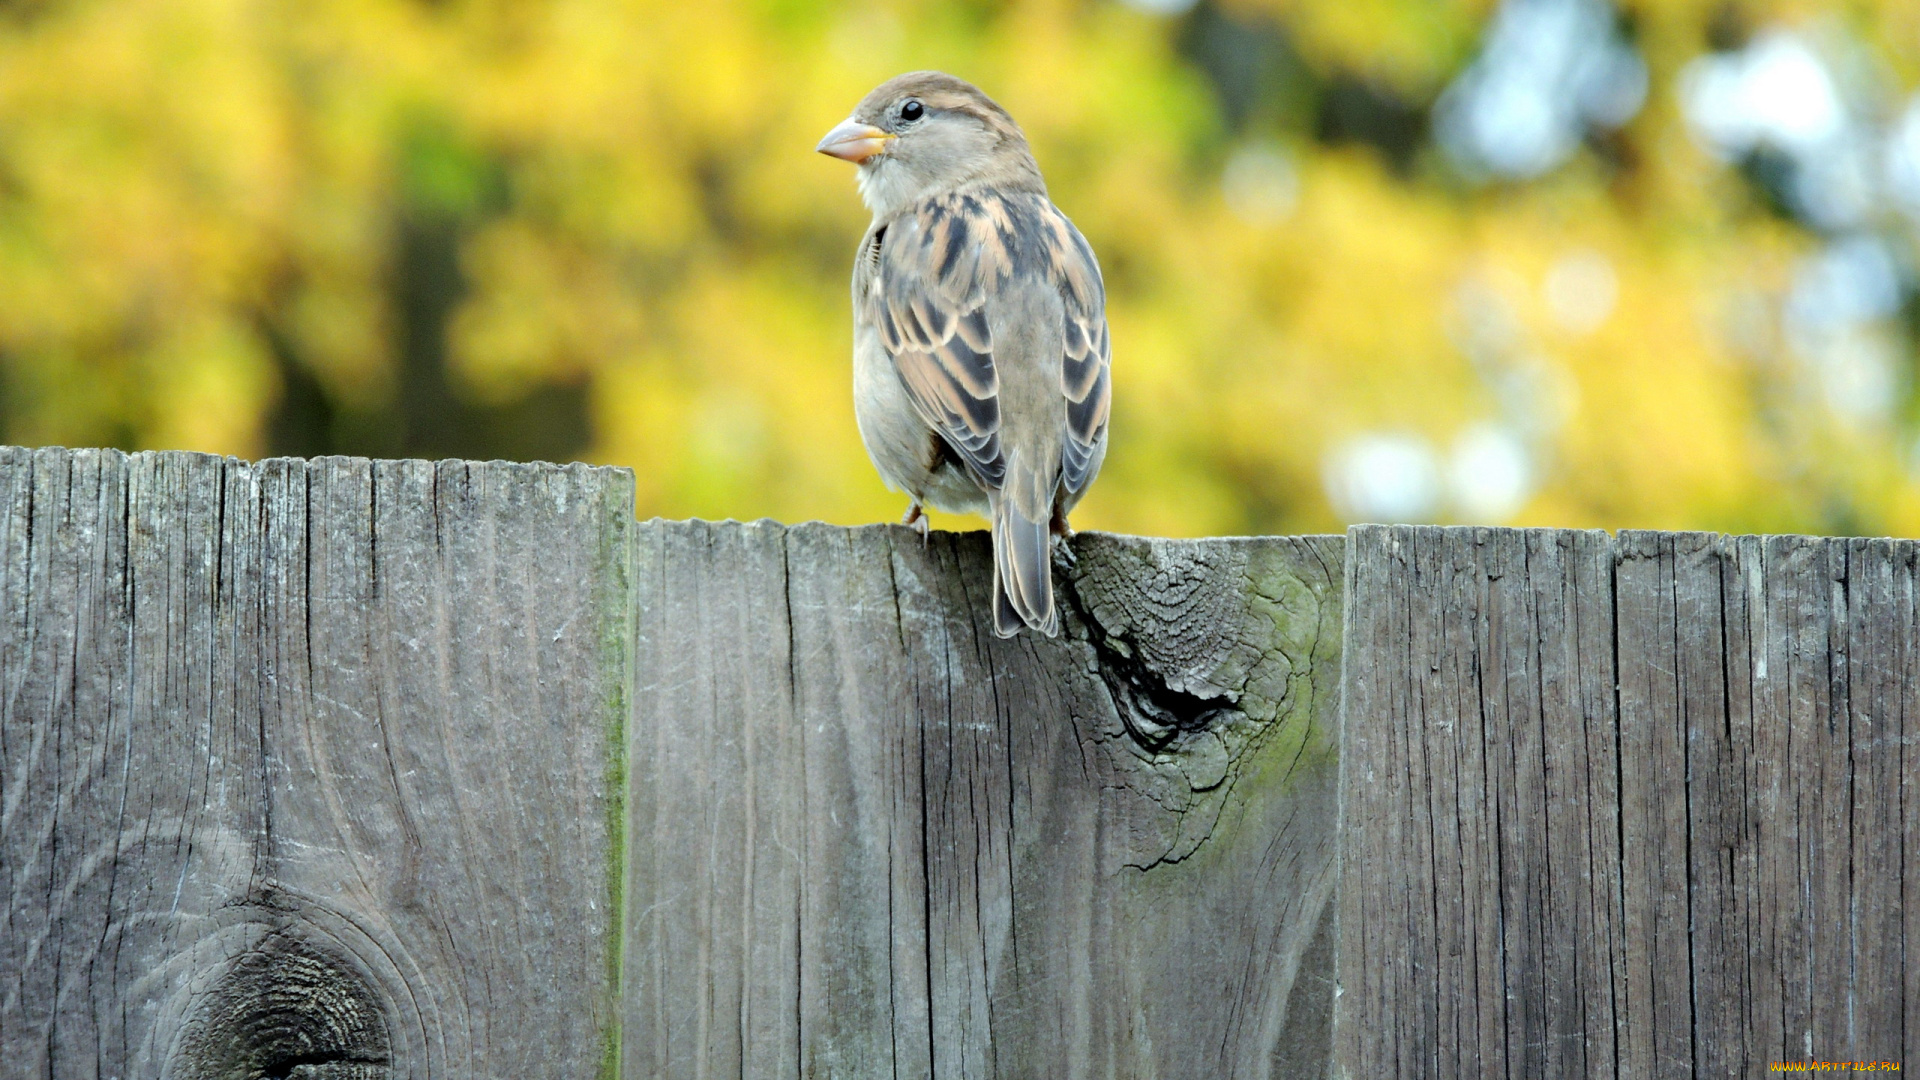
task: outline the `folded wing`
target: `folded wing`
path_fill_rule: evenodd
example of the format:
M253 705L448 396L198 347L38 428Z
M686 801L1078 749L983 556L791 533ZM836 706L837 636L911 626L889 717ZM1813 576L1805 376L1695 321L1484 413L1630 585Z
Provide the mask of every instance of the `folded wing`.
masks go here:
M1019 620L1051 634L1058 625L1052 601L1046 532L1052 517L1051 493L1059 486L1077 497L1091 482L1100 464L1110 409L1110 355L1100 274L1090 248L1071 223L1041 193L973 191L929 200L886 228L871 281L861 296L916 410L988 493L994 512L999 630L1010 634L1008 607ZM1003 373L995 356L995 317L1036 310L1057 311L1062 323L1057 334L1019 335L1020 341L1058 343L1058 358L1040 357L1044 370L1057 363L1058 411L1042 407L1039 416L1058 416L1059 436L1038 441L1059 451L1042 461L1010 456L1003 428ZM1005 497L1010 481L1018 492L1042 492L1044 506ZM1059 297L1059 303L1034 304L1013 290L1034 290Z

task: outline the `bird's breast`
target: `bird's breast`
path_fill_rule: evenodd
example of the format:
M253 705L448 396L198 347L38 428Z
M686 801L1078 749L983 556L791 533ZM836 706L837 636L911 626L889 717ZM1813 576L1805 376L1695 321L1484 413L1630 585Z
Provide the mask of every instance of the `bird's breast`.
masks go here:
M985 513L988 503L984 492L966 469L946 449L939 436L919 417L874 328L863 325L856 328L854 359L854 401L857 425L869 457L888 487L905 493L924 504L952 513Z

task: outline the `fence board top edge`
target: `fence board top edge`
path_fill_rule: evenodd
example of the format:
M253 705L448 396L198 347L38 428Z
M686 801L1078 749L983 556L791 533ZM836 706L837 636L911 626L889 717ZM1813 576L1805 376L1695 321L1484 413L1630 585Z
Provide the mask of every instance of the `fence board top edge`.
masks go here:
M1920 538L1873 534L1726 533L1710 530L1666 530L1627 528L1616 529L1543 526L1516 527L1512 526L1358 523L1348 526L1348 537L1395 535L1440 538L1457 538L1470 535L1489 537L1516 534L1543 536L1576 536L1603 537L1613 543L1632 544L1652 540L1685 540L1708 542L1717 540L1761 542L1823 540L1850 542L1886 542L1898 544L1920 543Z
M86 456L126 462L156 460L193 465L233 464L250 467L289 464L359 467L401 465L438 467L449 466L478 466L531 473L580 472L632 477L632 470L626 466L598 465L584 462L510 461L504 459L420 458L372 458L354 455L323 455L307 458L282 455L255 459L188 450L166 449L127 451L116 448L70 447L57 445L27 446L0 444L0 459L41 456Z
M1682 538L1700 544L1717 540L1770 542L1816 540L1879 542L1903 545L1920 543L1920 538L1863 534L1727 533L1710 530L1607 529L1546 526L1514 527L1470 524L1354 523L1343 532L1169 537L1085 530L1077 534L1115 542L1192 543L1243 545L1277 540L1322 542L1366 536L1491 537L1509 534L1604 537L1612 543L1632 546L1651 541ZM4 445L0 445L0 463L33 457L87 457L131 464L144 460L187 466L238 465L255 468L287 464L357 468L399 465L439 467L477 466L530 476L560 473L585 474L600 479L633 482L633 470L624 466L571 462L487 460L452 458L374 458L352 455L324 455L308 458L281 456L252 459L196 451L171 449L127 451L114 448ZM812 519L791 524L766 517L751 520L654 517L636 520L644 527L708 528L753 527L787 531L844 529L855 532L906 528L892 523L835 524ZM950 530L962 536L987 531L982 529Z
M917 539L919 534L909 527L893 522L875 522L845 525L812 519L789 523L766 517L749 520L734 519L672 518L657 515L640 521L641 526L677 530L692 530L733 528L764 529L791 532L821 532L839 530L856 533L898 530ZM1264 534L1187 537L1167 537L1086 529L1077 529L1074 537L1094 537L1106 542L1169 544L1257 544L1277 540L1333 542L1345 540L1344 533ZM984 526L976 529L933 530L956 535L985 535L988 531Z

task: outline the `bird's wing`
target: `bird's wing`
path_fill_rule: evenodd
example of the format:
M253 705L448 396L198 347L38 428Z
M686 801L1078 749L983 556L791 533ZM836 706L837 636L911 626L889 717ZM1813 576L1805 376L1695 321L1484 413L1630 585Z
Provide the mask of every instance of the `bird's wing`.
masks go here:
M1058 476L1076 494L1091 481L1110 410L1109 352L1101 277L1091 250L1072 224L1040 193L968 191L928 200L889 225L877 252L874 277L865 297L868 313L917 411L985 485L997 490L1006 480L1001 440L1000 374L996 367L988 312L1008 287L1041 285L1059 292L1064 322L1059 385L1065 411L1065 430Z
M1066 436L1063 447L1062 482L1074 494L1082 494L1092 481L1100 463L1099 450L1105 438L1111 408L1110 343L1104 309L1104 288L1098 264L1086 240L1066 217L1048 203L1046 219L1055 278L1060 282L1065 316L1065 345L1062 370L1062 387L1066 401Z
M1005 463L1001 445L1000 378L995 366L986 305L1012 270L1005 245L999 242L991 211L1004 208L1004 201L991 196L946 197L922 203L888 225L877 252L876 277L867 297L870 318L920 417L941 435L966 466L988 486L997 488L1004 480Z

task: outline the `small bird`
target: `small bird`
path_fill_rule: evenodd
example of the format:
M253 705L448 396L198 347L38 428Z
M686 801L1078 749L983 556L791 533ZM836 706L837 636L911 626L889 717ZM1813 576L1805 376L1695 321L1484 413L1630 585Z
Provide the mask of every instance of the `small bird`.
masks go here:
M1051 535L1070 536L1066 517L1096 477L1105 455L1110 407L1110 352L1101 273L1089 243L1052 203L1025 137L1010 115L975 86L945 73L925 71L899 75L875 89L818 144L817 151L857 164L858 191L873 217L856 253L852 282L855 323L853 379L857 424L870 457L886 483L912 499L902 521L926 531L925 507L986 516L991 522L995 572L995 633L1010 638L1024 625L1053 637L1059 625L1051 584Z

